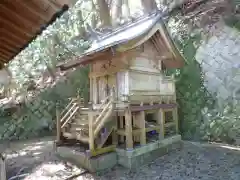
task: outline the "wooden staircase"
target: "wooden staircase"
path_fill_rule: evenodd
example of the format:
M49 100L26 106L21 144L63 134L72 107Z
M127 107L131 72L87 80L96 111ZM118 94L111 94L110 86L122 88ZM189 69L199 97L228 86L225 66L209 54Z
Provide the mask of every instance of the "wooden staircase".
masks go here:
M106 148L106 143L111 134L115 133L117 127L116 123L113 119L113 116L115 105L113 96L108 96L104 101L98 109L93 109L92 105L86 108L77 99L73 99L61 113L58 113L57 127L58 133L57 137L57 141L60 141L62 136L65 139L73 139L89 145L89 149L92 153L92 155L97 155L105 152L104 148ZM111 144L110 148L107 146L107 151L115 149L115 146Z

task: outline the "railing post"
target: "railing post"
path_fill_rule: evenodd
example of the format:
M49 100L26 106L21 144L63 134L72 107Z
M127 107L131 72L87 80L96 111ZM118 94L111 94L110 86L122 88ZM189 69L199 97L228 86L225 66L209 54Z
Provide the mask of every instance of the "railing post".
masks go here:
M0 154L0 179L2 180L6 180L6 168L5 159L1 153Z
M116 88L112 87L112 99L113 103L112 101L113 105L112 103L113 109L112 107L113 111L112 110L113 114L112 118L115 118L113 119L114 121L114 127L112 135L112 141L113 145L117 145L118 143L118 136L116 130L117 132L117 114L115 110L116 110L116 96L115 89Z
M60 115L59 108L59 104L57 101L56 106L56 122L57 120L56 124L57 128L56 126L57 130L57 134L56 141L58 143L60 143L61 139L61 128Z
M94 149L94 136L93 121L93 117L94 119L93 112L93 107L92 102L89 102L89 110L88 114L89 128L89 147L90 151L93 151Z

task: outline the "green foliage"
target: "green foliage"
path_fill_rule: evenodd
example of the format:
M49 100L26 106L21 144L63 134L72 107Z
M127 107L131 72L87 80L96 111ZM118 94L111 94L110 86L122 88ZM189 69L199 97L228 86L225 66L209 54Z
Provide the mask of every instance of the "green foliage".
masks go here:
M240 31L240 22L239 18L233 15L229 17L225 20L225 21L228 26L235 28Z
M207 91L203 84L203 76L202 71L200 66L195 59L196 48L194 47L194 43L198 43L200 40L200 36L196 36L191 38L184 38L181 42L177 41L178 45L182 51L183 55L186 59L187 63L182 69L177 70L173 72L177 80L176 84L177 94L177 99L179 107L180 130L184 139L200 139L200 126L203 118L201 112L204 107L213 107L214 101L210 94Z
M88 92L89 82L87 77L88 73L88 67L84 68L80 68L70 73L66 78L66 80L60 81L52 88L48 88L43 91L35 98L31 101L18 108L18 111L8 113L4 110L0 115L1 124L0 129L0 140L24 139L34 137L44 136L49 134L53 135L55 128L56 108L56 104L58 101L60 110L63 110L69 102L68 98L77 96L84 97L87 102L88 100Z
M217 141L223 141L229 143L233 143L235 140L240 138L240 105L234 106L230 104L226 104L224 109L221 113L219 112L215 109L211 110L207 109L207 108L203 110L204 118L204 123L202 123L200 128L201 128L202 139L204 140Z
M51 25L44 30L42 34L37 37L28 47L21 52L12 60L8 66L9 70L12 72L13 78L17 85L16 88L17 92L21 93L24 88L23 84L28 83L30 79L37 81L41 77L43 72L50 71L54 74L55 70L56 64L62 61L70 59L83 53L89 46L89 42L84 40L83 34L80 34L79 30L86 22L90 22L89 17L89 13L93 13L90 10L89 3L83 3L79 0L73 8L66 12L58 19ZM82 16L78 16L81 12ZM83 32L85 29L83 27Z

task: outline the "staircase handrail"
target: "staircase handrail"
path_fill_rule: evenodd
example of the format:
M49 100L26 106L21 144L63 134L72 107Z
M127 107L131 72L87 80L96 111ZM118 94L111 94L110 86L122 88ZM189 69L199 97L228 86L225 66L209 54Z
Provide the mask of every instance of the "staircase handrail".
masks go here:
M61 128L64 128L71 119L75 114L78 110L79 108L79 106L77 106L67 119L65 121L62 125Z
M111 96L107 96L102 102L100 106L99 105L99 109L100 109L105 105L107 101Z
M98 123L101 119L105 113L105 111L109 109L110 105L112 104L112 100L110 100L105 106L103 110L101 111L99 115L96 119L93 126L95 127L99 124Z
M60 117L61 121L60 119L60 122L63 123L66 117L71 113L72 109L74 109L77 105L75 102L73 105L72 103L71 109L70 107L66 113L65 113L63 117Z
M66 112L74 102L76 102L77 99L76 98L72 98L70 102L68 104L60 114L60 117L64 116L62 115L65 114Z
M110 108L107 108L108 111L107 111L103 117L101 117L101 120L100 118L98 125L97 123L94 129L94 136L95 138L97 134L98 134L102 127L107 121L109 117L112 113L113 111L113 106L114 108L113 103L113 101L109 101L111 102L110 104ZM102 114L104 114L103 112Z

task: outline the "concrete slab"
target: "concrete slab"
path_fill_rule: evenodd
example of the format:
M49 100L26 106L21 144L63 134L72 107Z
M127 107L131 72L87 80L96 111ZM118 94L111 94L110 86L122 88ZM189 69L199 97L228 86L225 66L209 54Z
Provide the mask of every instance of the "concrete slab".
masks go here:
M114 167L117 163L117 157L116 152L113 152L101 155L101 156L94 157L90 157L85 153L77 151L70 147L62 146L58 147L57 146L56 153L57 155L66 160L73 163L78 166L88 170L91 172L97 172Z
M165 139L160 141L158 141L151 143L146 144L148 145L143 146L130 150L121 149L117 148L116 150L118 159L118 164L119 164L127 168L132 169L136 168L142 165L147 164L151 162L157 158L166 154L170 151L180 148L182 143L181 139L181 135L177 135Z

